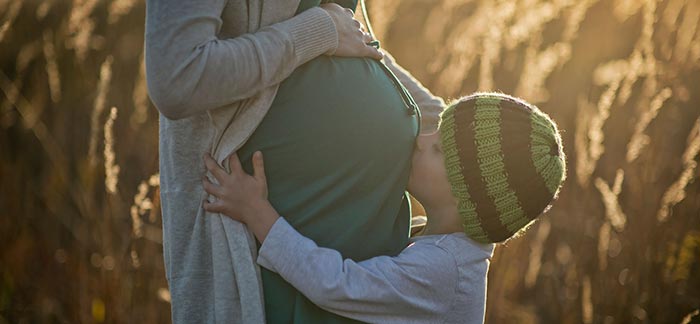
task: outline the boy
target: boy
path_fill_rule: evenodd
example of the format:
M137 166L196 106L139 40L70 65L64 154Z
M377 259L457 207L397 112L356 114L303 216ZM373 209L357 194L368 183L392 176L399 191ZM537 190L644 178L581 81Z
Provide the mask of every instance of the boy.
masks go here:
M519 99L496 93L476 93L451 105L442 113L438 132L417 137L408 186L408 191L425 206L428 222L421 236L413 238L411 244L395 257L381 256L361 261L345 260L337 251L320 247L294 230L275 210L266 199L267 191L262 155L259 151L253 157L254 174L250 176L243 171L236 155L229 159L231 175L221 168L210 157L204 157L207 168L218 181L218 186L204 179L204 189L218 200L204 203L204 209L224 214L246 224L262 244L258 259L260 265L279 274L319 307L349 318L372 323L480 323L484 321L486 292L486 276L495 243L502 242L516 235L547 209L565 178L566 168L560 137L554 122L537 108Z

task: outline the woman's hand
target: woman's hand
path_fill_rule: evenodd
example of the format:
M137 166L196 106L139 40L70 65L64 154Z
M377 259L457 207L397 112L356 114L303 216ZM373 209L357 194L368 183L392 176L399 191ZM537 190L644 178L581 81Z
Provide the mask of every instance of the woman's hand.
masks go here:
M262 153L258 151L253 154L253 164L254 172L252 176L245 173L236 154L232 154L229 159L230 174L220 167L213 158L208 155L203 156L207 170L218 180L219 185L213 184L205 176L203 183L205 191L216 198L215 202L203 201L203 208L210 212L219 213L246 224L260 242L264 241L270 230L279 217L279 215L266 198L268 193Z
M338 32L338 46L334 53L328 53L329 55L349 57L369 57L379 60L383 58L383 54L373 46L367 44L374 40L368 33L364 32L364 28L360 22L354 19L354 14L352 10L344 8L337 4L333 3L321 4L321 8L327 11L332 18Z

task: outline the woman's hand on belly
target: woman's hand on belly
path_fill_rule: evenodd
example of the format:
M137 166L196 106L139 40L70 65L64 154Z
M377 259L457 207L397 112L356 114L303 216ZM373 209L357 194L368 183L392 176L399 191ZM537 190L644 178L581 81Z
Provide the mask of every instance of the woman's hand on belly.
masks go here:
M338 34L338 47L332 53L327 53L328 55L349 57L368 57L379 60L383 58L383 54L376 48L368 44L374 39L368 33L364 32L364 28L361 23L354 18L352 10L340 6L334 3L329 3L320 5L331 17L336 27Z

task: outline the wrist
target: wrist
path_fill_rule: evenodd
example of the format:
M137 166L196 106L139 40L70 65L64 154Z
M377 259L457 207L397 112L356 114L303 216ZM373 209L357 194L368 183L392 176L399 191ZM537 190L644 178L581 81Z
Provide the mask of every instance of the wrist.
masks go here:
M318 7L313 7L286 21L279 23L280 27L291 34L294 43L296 55L299 59L302 64L322 54L327 54L335 51L338 46L339 40L335 22L330 13L323 9Z
M330 21L332 26L333 34L335 36L332 42L331 48L327 50L324 54L325 55L329 56L333 56L335 53L339 45L339 32L338 27L336 23L335 17L329 12L325 9L321 8L323 13L325 14Z
M271 228L280 216L267 199L261 199L250 203L252 207L244 216L246 224L260 242L263 242Z
M241 211L241 217L244 223L254 222L259 219L261 214L272 205L265 199L253 199L248 201L245 205L245 209Z

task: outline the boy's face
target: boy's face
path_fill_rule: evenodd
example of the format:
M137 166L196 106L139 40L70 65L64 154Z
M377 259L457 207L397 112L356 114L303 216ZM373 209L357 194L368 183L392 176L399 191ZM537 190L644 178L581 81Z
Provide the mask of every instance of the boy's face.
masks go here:
M417 137L412 159L412 167L408 183L408 191L424 205L437 206L446 206L446 204L456 204L451 191L451 187L448 179L443 157L439 132L429 134L422 134Z

